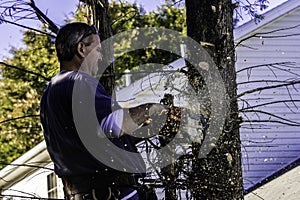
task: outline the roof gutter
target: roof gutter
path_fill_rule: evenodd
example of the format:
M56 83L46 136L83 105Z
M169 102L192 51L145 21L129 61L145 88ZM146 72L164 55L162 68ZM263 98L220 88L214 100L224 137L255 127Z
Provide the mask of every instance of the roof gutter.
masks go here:
M257 24L252 20L242 25L235 29L234 30L234 40L237 42L242 39L247 37L264 26L264 25L268 24L273 21L280 17L281 17L287 14L300 6L300 1L298 0L289 0L285 2L267 12L262 15L264 15L264 19L262 20Z
M50 156L49 155L47 151L45 141L43 141L23 155L4 168L0 171L0 191L5 190L5 189L10 187L18 182L23 178L29 174L27 173L32 173L37 170L41 168L45 168L45 166L51 162Z

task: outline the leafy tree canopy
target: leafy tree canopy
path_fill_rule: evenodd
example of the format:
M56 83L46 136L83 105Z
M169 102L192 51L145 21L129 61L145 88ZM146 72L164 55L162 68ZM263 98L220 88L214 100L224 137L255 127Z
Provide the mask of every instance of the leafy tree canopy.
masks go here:
M1 167L15 159L34 146L43 139L43 137L39 121L39 101L44 88L47 77L51 77L58 70L58 62L55 56L55 51L53 43L48 36L26 31L23 40L25 47L18 49L13 48L11 51L13 55L13 58L6 61L6 65L1 65L1 72L2 78L0 84L0 99L1 111L0 119L1 123L0 130L0 152L1 150L0 161ZM19 69L11 68L14 66Z
M0 168L5 166L43 140L43 136L39 120L39 102L47 81L59 71L59 64L55 54L54 39L49 36L25 30L23 40L24 48L11 48L13 58L7 60L0 65L2 79L0 81L0 99L1 111L0 120L1 124L0 129L0 149L1 153L0 158ZM185 12L184 8L171 6L167 3L158 8L158 12L154 12L146 13L142 8L135 4L111 2L110 7L110 14L114 34L139 27L162 27L171 29L186 33L185 18ZM164 52L145 49L123 55L116 60L115 65L117 78L121 76L125 69L130 69L137 70L139 65L144 63L155 62L167 63L177 57L167 57ZM74 17L76 21L87 21L88 14L84 5L80 4L78 10ZM127 45L131 45L129 40Z

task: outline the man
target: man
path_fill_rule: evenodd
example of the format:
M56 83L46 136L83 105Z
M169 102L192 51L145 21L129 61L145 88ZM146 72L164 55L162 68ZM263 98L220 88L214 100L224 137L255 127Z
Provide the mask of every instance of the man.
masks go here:
M41 120L44 132L44 136L50 156L54 163L54 169L57 175L63 180L66 199L120 199L124 200L129 199L135 200L140 199L136 187L138 178L143 176L143 170L145 166L141 157L134 158L113 154L110 147L114 145L125 152L138 152L130 134L140 127L149 124L152 117L166 110L164 106L157 104L145 104L131 109L121 109L106 92L101 84L93 76L98 72L98 64L101 59L101 52L100 39L96 28L80 22L76 22L65 25L59 31L55 42L57 54L60 64L60 73L50 80L41 101ZM98 142L100 150L94 155L83 138L88 138L87 141ZM94 111L97 123L92 124ZM109 142L103 143L103 138L109 138ZM147 199L156 199L155 195ZM100 162L97 156L104 159ZM130 169L137 169L135 173Z

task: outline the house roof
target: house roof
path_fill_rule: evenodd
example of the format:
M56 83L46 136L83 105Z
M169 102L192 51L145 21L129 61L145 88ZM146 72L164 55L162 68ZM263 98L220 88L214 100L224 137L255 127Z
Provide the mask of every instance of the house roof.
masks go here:
M46 145L44 141L43 141L27 152L14 161L9 165L4 168L0 171L0 191L3 189L8 188L16 183L23 178L37 170L45 166L51 162L50 157L46 149Z
M298 199L300 195L300 186L299 188L300 180L300 159L298 159L287 167L279 171L275 174L277 176L270 177L271 181L266 181L261 183L256 186L256 190L250 193L245 196L245 200L249 200L270 199L274 200L285 199Z
M165 91L162 93L172 93L174 96L174 104L177 106L183 106L178 99L179 91L172 90L171 92L165 88L166 82L170 81L170 77L178 70L186 66L184 58L180 58L165 66L157 72L153 73L152 72L140 79L132 83L124 89L122 89L116 92L117 100L122 107L132 107L137 106L141 104L148 103L159 103L162 98L164 94L161 93L161 91ZM185 76L178 74L176 79L172 77L172 82L176 82L176 86L182 88L186 81L183 80Z
M275 20L289 14L289 13L300 6L300 1L298 0L289 0L285 2L265 13L264 14L264 18L261 22L257 23L256 24L254 20L251 20L235 29L234 32L234 37L236 42L252 34L252 33L261 29Z
M280 183L276 179L280 176L282 178L284 173L288 172L299 165L300 156L299 155L299 140L294 139L299 137L296 132L300 129L291 128L291 129L285 128L286 134L281 136L279 132L276 134L269 136L266 130L266 141L258 137L258 133L247 133L250 135L241 135L242 139L247 139L249 144L245 144L243 147L245 154L243 160L246 163L250 163L252 169L248 169L243 172L245 183L246 194L250 192L256 192L258 188L262 191L261 188L265 188L266 184L270 185L275 179L278 185ZM239 42L249 38L256 33L262 33L266 30L271 30L279 27L280 22L282 26L287 27L292 24L287 24L286 18L293 16L295 17L295 23L299 24L297 17L299 14L300 0L289 0L264 14L264 18L260 23L256 24L253 20L246 23L234 30L235 42L239 43ZM247 44L244 49L244 52L237 50L239 55L243 54L244 56L239 60L239 64L244 62L246 68L251 61L255 60L256 64L260 62L258 54L262 54L262 52L258 50L260 45L266 47L266 40L265 43L261 40L250 38L253 40L247 40ZM288 48L289 44L285 39L293 41L290 43L297 45L294 49L298 49L299 44L295 38L283 38L276 40L277 44L280 48L284 48L284 46ZM290 54L288 58L290 62L292 56L299 65L298 57ZM271 53L267 51L266 58L263 59L268 64L267 58ZM295 133L295 137L292 138L292 133L287 134L292 129ZM282 150L282 152L273 152L271 151L277 148ZM252 42L255 47L251 50L246 50L251 48ZM271 48L276 45L272 44L269 50L277 51ZM286 152L282 143L286 142ZM271 143L266 143L267 139L271 141L273 139ZM254 178L247 180L247 176ZM294 144L289 145L292 140ZM272 58L278 54L273 54ZM241 68L240 64L236 66ZM266 198L270 200L274 198ZM271 161L267 159L274 159ZM254 59L249 59L254 57Z

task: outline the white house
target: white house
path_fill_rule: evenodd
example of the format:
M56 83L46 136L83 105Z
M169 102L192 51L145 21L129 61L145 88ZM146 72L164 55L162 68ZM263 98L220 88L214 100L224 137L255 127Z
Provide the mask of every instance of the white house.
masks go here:
M300 127L295 125L300 121L299 99L300 99L299 83L295 85L277 88L270 88L276 85L285 84L287 80L299 81L300 67L300 1L296 0L290 0L264 14L265 18L258 25L251 21L239 27L235 31L235 42L240 45L236 48L237 83L239 83L238 90L239 94L258 87L269 87L270 89L251 93L240 97L239 100L239 107L244 111L241 116L246 120L251 122L244 123L241 128L241 136L243 156L243 169L244 187L247 193L251 192L255 189L261 186L266 190L264 184L291 168L290 166L296 164L300 157ZM263 199L272 199L275 195L279 199L284 199L288 192L284 193L275 190L271 192L274 196L267 196ZM248 199L259 199L259 196L253 196ZM289 187L294 188L298 186L290 184ZM292 124L293 126L288 126L285 124ZM258 66L264 64L268 66Z
M300 95L300 88L298 83L297 85L271 89L249 93L239 97L239 106L242 111L242 116L245 121L241 128L243 175L245 191L247 200L264 199L297 199L300 195L299 184L300 132L299 126L289 126L285 124L295 124L294 121L300 121L299 103ZM280 84L284 84L287 79L299 80L300 70L300 0L290 0L264 14L266 18L258 24L251 21L235 29L235 40L238 45L236 49L236 61L238 89L239 94L258 87L269 87ZM45 198L63 198L62 185L53 175L52 164L45 148L46 143L42 142L31 150L0 171L0 188L2 196L7 199ZM129 91L138 99L146 96L149 102L160 100L164 94L149 95L154 82L158 83L164 80L159 76L143 78L144 81L134 83ZM135 101L127 100L120 92L118 100L125 105L134 105ZM179 59L174 65L173 69L185 66ZM177 100L178 105L183 101ZM284 123L277 123L279 121Z
M56 198L63 199L63 187L61 181L59 181L53 171L53 165L50 159L49 155L47 151L45 142L42 142L36 146L13 162L11 164L0 171L0 189L3 199L27 199L34 198L32 199L49 198Z

